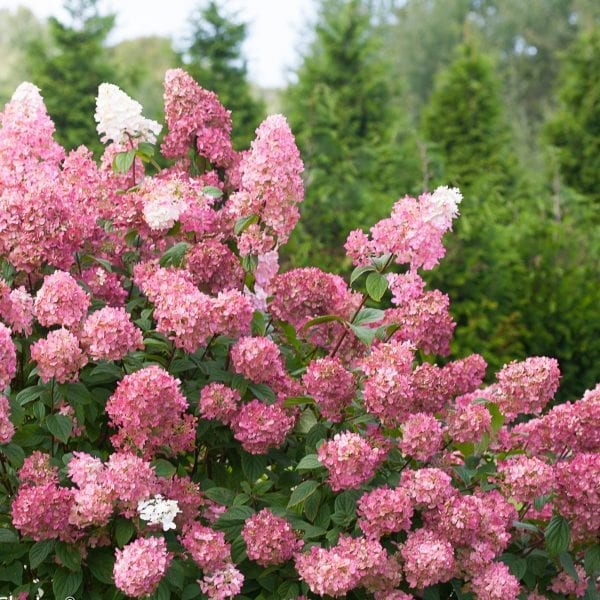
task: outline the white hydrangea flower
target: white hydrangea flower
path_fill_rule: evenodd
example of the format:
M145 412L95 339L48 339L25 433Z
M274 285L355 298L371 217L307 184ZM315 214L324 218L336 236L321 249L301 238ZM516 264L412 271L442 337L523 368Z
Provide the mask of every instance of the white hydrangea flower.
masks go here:
M169 229L173 226L178 219L185 208L185 203L181 200L173 196L167 195L162 195L150 199L145 204L143 210L144 219L151 229L157 231Z
M138 141L156 143L156 137L163 127L157 122L142 116L142 105L131 98L116 85L103 82L99 87L98 95L96 101L96 111L94 117L97 123L97 130L103 143L111 140L117 143L125 143L130 135Z
M426 203L425 220L442 229L450 228L453 219L459 215L458 206L462 200L463 196L458 188L450 188L447 186L440 186L430 195Z
M22 82L16 89L11 98L11 102L23 103L29 105L36 105L38 106L43 104L43 100L39 88L30 82Z
M158 494L152 498L138 503L138 512L142 520L147 521L152 525L161 524L164 532L176 528L174 521L175 518L181 511L176 500L172 500L164 499L162 495Z

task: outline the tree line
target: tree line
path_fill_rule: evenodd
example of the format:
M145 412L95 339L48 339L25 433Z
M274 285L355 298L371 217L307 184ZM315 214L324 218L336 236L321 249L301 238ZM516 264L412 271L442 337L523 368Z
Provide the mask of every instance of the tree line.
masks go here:
M557 356L563 372L560 399L577 397L600 377L600 237L598 211L600 196L600 6L593 0L533 0L525 6L518 0L320 0L301 61L290 84L278 94L276 105L289 119L306 165L306 194L300 224L281 258L289 265L315 265L339 271L347 232L383 217L400 194L418 194L443 184L459 186L465 197L456 231L447 237L448 255L428 281L449 294L457 327L453 350L456 357L479 351L496 371L506 360L533 355ZM101 13L97 0L68 0L68 22L51 17L45 25L24 10L2 15L8 56L0 73L0 99L6 100L15 77L29 78L41 88L57 128L57 138L68 148L84 139L97 150L93 108L98 83L112 80L145 105L146 115L161 120L163 72L169 67L182 66L203 86L216 92L232 113L236 148L246 148L265 113L265 95L250 85L242 47L248 28L214 0L197 6L190 16L189 35L175 48L167 38L147 37L107 47L107 38L114 25L114 16Z

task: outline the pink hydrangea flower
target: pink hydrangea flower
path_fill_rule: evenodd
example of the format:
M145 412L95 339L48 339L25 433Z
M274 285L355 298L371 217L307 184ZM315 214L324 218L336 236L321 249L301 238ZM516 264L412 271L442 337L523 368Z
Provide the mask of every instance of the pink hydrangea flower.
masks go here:
M491 433L491 415L488 409L482 404L473 404L468 396L461 396L456 399L455 408L446 418L449 436L456 442L463 443L471 442L475 443L481 440L484 435Z
M134 325L124 308L104 307L90 315L83 324L83 328L80 338L83 347L89 356L95 360L120 360L129 352L143 348L143 338L141 330Z
M404 560L404 571L405 577L411 587L419 589L450 580L455 574L455 562L453 548L449 541L429 530L422 528L410 533L399 552Z
M295 553L301 549L302 541L298 539L298 535L294 532L289 522L284 518L275 516L269 508L264 509L247 519L241 533L246 545L248 557L264 567L280 564L292 558Z
M340 422L343 418L343 411L351 402L355 394L355 382L353 374L345 369L340 359L336 357L332 358L326 357L312 361L308 366L302 380L308 394L314 398L322 415L327 419L333 422Z
M148 538L140 538L128 544L122 549L117 548L115 552L116 558L113 571L115 586L130 597L140 598L151 594L155 591L166 572L172 560L172 554L168 552L164 538L160 537L152 537Z
M185 414L188 404L179 389L180 382L158 366L152 365L124 377L119 383L116 390L106 403L106 409L111 425L117 428L117 433L110 439L116 448L130 448L139 450L147 457L153 456L156 452L164 452L168 454L175 454L193 449L195 441L195 433L196 419L193 415Z
M471 579L470 586L478 599L485 600L515 600L519 597L520 587L518 580L511 574L507 565L500 562L492 562Z
M451 483L451 477L443 471L437 468L423 468L416 471L408 469L402 472L401 477L400 487L405 489L414 504L415 508L420 509L424 508L433 509L442 505L448 498L453 496L456 492Z
M428 461L442 448L443 442L443 431L440 423L434 416L423 413L418 413L410 415L402 425L402 438L399 442L399 447L404 454L420 461Z
M4 389L10 382L16 372L16 348L11 337L11 330L1 323L0 324L0 389Z
M0 444L6 444L10 442L15 432L14 426L10 420L10 405L7 397L3 395L0 395Z
M203 571L211 572L224 567L228 565L231 561L230 553L231 549L229 544L225 540L224 534L220 531L216 531L197 522L192 522L184 528L183 534L179 538L180 542L192 558Z
M229 424L236 413L241 402L241 397L239 392L222 384L213 382L207 385L201 390L199 404L199 411L202 416L207 419L215 419L225 424Z
M553 592L567 596L573 595L578 598L584 597L588 586L589 578L586 574L584 569L581 565L577 564L575 566L575 570L578 576L578 581L575 581L569 574L562 570L551 582L550 588Z
M127 297L128 293L122 286L121 281L116 273L107 271L101 267L83 269L82 278L83 282L87 285L94 297L105 302L110 306L123 306Z
M255 383L269 383L283 376L285 371L279 348L273 341L265 337L241 337L232 347L230 352L232 363L235 371Z
M274 404L268 405L255 399L241 407L231 421L231 425L235 439L241 442L243 449L252 454L263 454L282 444L295 425L295 418L287 414L284 409Z
M370 445L368 441L358 434L350 432L337 433L331 440L322 443L317 452L319 461L328 469L329 473L328 481L333 491L356 488L373 477L377 469L385 459L387 453L385 449Z
M80 369L87 365L88 359L80 348L78 339L67 329L62 328L49 332L46 338L40 339L31 346L31 359L37 362L38 374L43 382L48 382L53 378L59 383L78 380Z
M0 315L10 327L12 331L20 334L29 336L32 332L33 312L33 299L23 286L13 290L9 290L8 286L0 301Z
M37 450L25 458L22 466L19 470L18 475L19 479L23 485L35 485L42 486L50 483L58 485L58 468L50 465L50 456Z
M34 305L35 316L41 325L48 327L55 325L59 325L67 327L75 327L82 321L90 305L90 297L77 283L75 279L68 273L61 271L57 271L45 277L42 287L37 292Z
M547 493L552 489L554 480L554 469L548 464L539 458L521 455L509 457L498 465L498 474L500 478L500 486L506 496L523 503L527 502L532 503L536 497Z
M217 240L209 238L193 245L186 254L185 261L186 268L191 274L196 285L203 291L215 294L221 291L232 289L240 290L243 285L244 273L238 259L228 246Z
M203 593L207 595L210 600L223 600L234 597L240 593L244 580L243 574L231 563L225 566L205 575L202 580L198 582Z
M214 329L216 333L232 337L236 337L249 335L251 331L251 323L254 310L251 303L250 299L239 291L235 290L226 290L228 291L219 292L217 297L212 300L212 308L216 321L214 325Z
M227 167L232 163L234 154L230 138L232 124L230 113L220 103L215 93L201 88L183 69L171 69L166 72L164 81L165 119L169 130L161 146L162 154L168 158L186 157L189 149L195 146L199 154L216 166Z
M412 502L406 491L402 488L391 489L386 486L365 493L358 501L358 525L367 537L379 538L385 535L403 530L407 532L410 528L413 511Z

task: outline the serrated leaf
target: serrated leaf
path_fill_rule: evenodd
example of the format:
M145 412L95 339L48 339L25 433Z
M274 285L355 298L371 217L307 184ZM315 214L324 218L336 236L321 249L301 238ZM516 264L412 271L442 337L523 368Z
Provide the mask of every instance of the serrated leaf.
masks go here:
M366 279L366 289L368 294L374 301L379 302L382 298L388 288L388 281L386 277L380 273L376 272L371 272Z
M596 544L586 550L584 557L584 567L587 574L591 577L593 577L600 572L600 544Z
M37 385L28 387L22 390L16 395L16 399L17 403L23 406L28 403L35 400L41 396L43 392L47 390L47 386L43 385Z
M4 454L12 466L16 469L20 468L23 464L25 458L25 454L23 450L20 446L13 443L9 443L0 447L0 451Z
M116 520L115 527L115 539L118 546L122 548L124 546L129 542L135 532L135 528L133 523L129 520L121 517Z
M363 308L358 314L353 321L353 325L364 325L368 324L375 323L383 319L385 314L383 310L372 308Z
M43 540L33 544L29 551L29 562L31 569L36 569L48 556L53 551L55 544L55 540Z
M546 548L551 555L557 555L569 548L571 538L570 533L570 528L569 524L565 518L559 515L553 516L545 530L544 535Z
M523 558L513 554L508 553L501 556L501 561L505 563L509 568L510 572L518 579L521 580L524 576L527 570L527 561Z
M345 319L337 315L322 315L309 320L302 326L300 331L304 332L313 327L320 324L336 321L339 322L344 323Z
M202 189L202 193L209 196L213 198L221 198L223 195L223 191L217 187L213 186L204 186Z
M241 258L241 263L243 270L247 273L253 273L256 269L258 265L258 257L254 255L246 255Z
M216 524L222 523L235 522L245 522L246 520L254 515L254 511L249 507L244 505L242 506L235 506L228 509L225 513L221 514L217 520Z
M258 222L259 216L254 214L246 217L241 217L235 221L234 230L235 235L239 235L244 231L251 225Z
M283 403L283 407L290 407L300 405L314 405L315 403L314 399L308 396L292 396L285 399Z
M182 593L181 600L192 600L200 596L201 592L199 585L194 583L195 584L190 584L185 587Z
M130 150L123 152L116 153L113 159L113 171L118 174L125 174L129 171L132 166L136 156L136 150L131 148Z
M182 241L175 244L164 253L160 259L159 263L161 267L174 266L178 267L181 266L182 260L187 251L190 247L190 244Z
M162 477L168 478L172 476L176 473L176 468L173 464L168 461L164 459L158 459L154 461L153 460L152 465L157 476Z
M375 266L371 265L356 267L353 271L350 278L350 286L359 278L364 274L375 271Z
M320 490L317 490L307 498L304 503L303 507L304 513L310 522L314 522L318 514L322 495Z
M218 487L214 487L203 491L204 495L215 502L219 504L227 506L231 504L233 500L234 496L234 492L228 488Z
M250 482L254 482L265 472L267 465L267 460L264 456L251 454L246 452L241 452L241 462L242 470L245 476Z
M560 562L564 570L575 582L579 582L579 576L575 568L575 565L572 557L568 551L560 552L559 557Z
M147 157L151 157L154 155L155 151L155 146L152 144L148 142L140 142L138 145L137 149L138 151L138 155L141 154Z
M48 430L53 436L65 444L70 437L73 426L71 418L67 416L59 414L50 414L45 423Z
M305 500L313 493L317 490L320 484L316 481L312 480L308 480L300 483L293 491L287 506L290 508L296 506L301 503Z
M103 549L91 549L86 559L86 563L93 577L104 584L111 584L113 581L113 570L115 559L113 552Z
M316 454L308 454L302 458L296 467L296 470L300 471L305 470L310 470L319 468L323 467L318 458Z
M54 597L63 599L75 595L83 580L83 575L81 571L74 572L63 568L59 568L53 573L52 585Z
M357 326L350 323L350 328L359 340L369 347L371 345L376 335L376 330L371 328L362 326Z
M55 553L57 558L63 566L72 571L78 571L81 567L81 554L76 548L64 542L58 542L55 549Z

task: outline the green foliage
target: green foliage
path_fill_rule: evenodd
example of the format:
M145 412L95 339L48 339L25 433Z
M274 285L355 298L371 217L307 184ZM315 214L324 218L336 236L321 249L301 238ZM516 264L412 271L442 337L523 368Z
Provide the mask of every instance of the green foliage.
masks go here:
M564 66L562 75L563 83L560 92L561 107L548 125L547 132L550 142L556 147L559 169L565 183L580 193L585 195L597 203L600 202L600 190L598 184L598 174L600 170L600 30L596 29L581 36L569 51Z
M286 91L285 106L306 166L306 198L301 208L302 218L287 252L301 262L339 270L345 239L350 230L365 224L371 224L388 212L397 189L414 190L419 174L416 145L401 109L401 99L398 89L390 83L380 51L378 30L372 23L372 15L368 3L357 0L337 0L321 3L315 37L298 71L298 81Z
M242 55L241 47L247 35L246 23L237 22L234 17L224 14L216 1L212 0L206 6L197 8L192 16L191 23L192 29L188 46L185 52L185 68L202 87L217 93L222 104L231 111L233 124L232 139L237 149L246 149L254 138L254 133L260 122L264 118L265 108L262 102L253 95L247 79L247 67Z
M114 25L115 15L103 16L99 13L96 0L67 0L65 7L70 16L70 23L62 23L52 16L48 21L50 41L35 40L28 47L27 60L33 83L40 87L49 113L56 125L58 141L68 149L76 147L83 143L91 149L97 150L101 149L93 116L95 111L95 100L100 82L114 81L114 72L109 63L104 45L106 38Z

